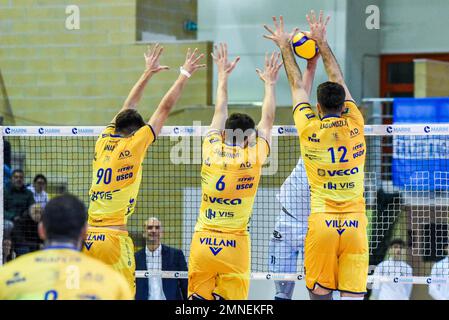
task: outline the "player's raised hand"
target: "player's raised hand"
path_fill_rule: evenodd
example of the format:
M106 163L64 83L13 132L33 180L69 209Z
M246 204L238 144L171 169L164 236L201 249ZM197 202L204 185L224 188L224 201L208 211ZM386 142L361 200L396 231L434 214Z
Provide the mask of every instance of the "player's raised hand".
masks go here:
M256 71L261 80L265 82L265 84L270 85L272 85L276 83L278 79L278 74L281 67L283 63L280 59L280 53L273 52L270 58L267 53L265 56L265 66L263 71L259 69L256 69Z
M278 47L289 45L294 35L298 32L298 28L294 28L292 32L290 33L286 32L284 29L284 23L283 16L279 16L279 24L275 16L273 16L274 30L266 25L264 25L264 28L271 34L262 36L275 42Z
M232 72L239 61L240 57L238 56L231 62L228 61L227 43L221 43L217 46L216 44L214 47L214 51L211 55L214 61L218 68L218 74L224 76L228 75Z
M317 52L315 56L312 58L307 60L307 67L313 66L317 67L316 66L321 56L319 52Z
M157 44L152 48L148 45L147 51L144 55L145 59L146 70L155 73L157 73L164 70L168 70L170 68L167 66L162 66L159 64L159 60L161 55L163 51L163 47L162 47L158 44Z
M320 10L320 14L317 20L315 13L312 9L310 13L306 15L306 18L309 24L310 28L310 33L306 34L308 36L313 39L319 43L324 43L327 41L326 34L326 27L330 19L330 16L328 16L324 19L322 10Z
M199 61L205 56L202 53L198 55L198 50L196 47L192 53L190 48L188 48L185 61L182 67L185 71L186 71L191 75L199 69L201 68L205 68L207 64L199 64Z

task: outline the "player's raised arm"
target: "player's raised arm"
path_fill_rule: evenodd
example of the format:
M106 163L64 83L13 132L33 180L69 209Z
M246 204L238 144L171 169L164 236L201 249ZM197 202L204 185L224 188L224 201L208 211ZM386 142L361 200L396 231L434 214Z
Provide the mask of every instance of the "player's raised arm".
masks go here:
M204 56L204 54L197 54L198 50L197 47L192 53L189 47L187 53L186 58L184 63L180 70L181 70L181 73L175 82L168 91L162 99L156 110L153 114L148 123L150 124L153 129L156 136L160 133L164 123L173 107L180 97L183 90L188 80L198 69L206 67L206 64L199 64L199 62Z
M276 17L273 17L274 31L266 25L263 27L271 34L267 35L264 35L264 37L273 41L281 50L284 66L289 82L292 95L293 105L295 106L300 103L309 103L309 94L305 89L301 72L299 67L295 59L291 43L292 38L298 29L296 28L290 33L284 32L284 21L281 15L278 24Z
M275 88L278 77L279 71L282 65L282 61L280 61L280 53L273 52L271 57L265 56L265 63L264 70L256 69L257 74L264 83L265 87L265 94L262 107L261 120L257 126L258 134L263 138L271 145L271 131L274 123L275 117L276 101Z
M218 77L217 94L214 114L210 128L212 129L223 130L225 127L225 123L228 116L228 78L231 73L240 59L240 57L236 57L233 62L229 62L228 59L227 47L226 43L220 43L219 46L214 46L214 53L211 54L214 61L217 66L218 72Z
M318 52L313 58L307 61L307 65L303 78L303 83L304 89L307 93L310 96L316 71L317 65L320 55Z
M143 94L145 88L148 82L153 75L161 71L167 70L170 68L167 66L160 66L159 61L160 57L163 51L163 47L158 44L156 44L152 49L149 45L146 53L144 53L145 63L145 70L130 92L121 109L119 113L125 110L130 109L137 109L137 106ZM115 123L116 116L115 116L111 123Z
M321 9L318 19L317 19L314 11L312 10L306 17L310 27L310 33L306 33L306 35L315 40L317 44L323 60L324 65L330 81L338 83L344 87L346 95L345 99L348 100L353 100L353 99L344 80L343 74L339 65L330 47L327 42L326 31L326 27L330 19L330 15L325 20L323 17L323 12Z

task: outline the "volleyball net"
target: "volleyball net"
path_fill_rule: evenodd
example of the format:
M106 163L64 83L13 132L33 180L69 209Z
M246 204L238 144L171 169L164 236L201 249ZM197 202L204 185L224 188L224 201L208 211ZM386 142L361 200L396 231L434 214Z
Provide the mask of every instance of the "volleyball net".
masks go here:
M368 125L365 129L367 152L365 168L365 186L366 208L369 224L368 232L370 253L370 268L369 283L377 277L382 281L408 283L449 283L443 271L439 273L431 272L434 264L447 256L449 212L449 124L424 125ZM164 128L156 141L149 149L143 164L143 176L135 212L128 220L128 229L137 250L145 246L145 222L151 217L159 218L163 227L163 243L183 250L185 257L189 258L190 244L201 201L201 144L207 128L200 126L173 126ZM1 152L10 144L10 158L1 158L2 165L7 165L1 176L5 191L11 184L9 169L23 169L26 184L32 184L36 174L43 174L47 179L47 192L50 198L62 193L69 192L79 197L88 205L88 193L92 177L92 164L95 142L103 127L2 127ZM295 260L295 272L277 273L270 270L270 247L276 222L284 212L278 195L284 182L294 169L300 157L300 147L296 129L292 126L275 126L273 130L273 139L270 156L264 166L250 224L252 250L251 279L286 280L302 280L304 271L302 253ZM3 245L0 249L2 256L33 249L35 238L32 222L40 218L33 210L27 209L25 222L12 217L2 191L0 199L4 204L0 210L0 235ZM414 270L411 274L399 272L394 268L381 274L373 273L377 264L387 260L404 261ZM186 270L155 272L137 270L136 277L147 277L158 274L166 278L187 278ZM400 252L390 250L390 242L395 239L403 239L406 248ZM301 215L297 223L307 225L307 215ZM300 228L294 227L289 236L293 239ZM303 202L297 202L298 210L307 205Z

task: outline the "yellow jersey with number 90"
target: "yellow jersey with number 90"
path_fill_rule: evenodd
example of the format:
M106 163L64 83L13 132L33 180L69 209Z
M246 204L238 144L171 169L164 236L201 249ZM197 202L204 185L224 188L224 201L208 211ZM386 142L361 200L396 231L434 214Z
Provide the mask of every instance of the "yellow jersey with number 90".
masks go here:
M115 127L112 123L101 134L96 143L93 164L93 174L91 188L89 192L90 202L88 213L89 216L88 223L93 226L110 226L126 224L128 218L134 211L142 176L142 165L147 149L155 141L155 135L151 126L145 125L130 136L126 137L122 137L114 134Z
M248 224L251 216L254 201L259 184L262 166L268 156L269 150L268 142L261 137L257 137L253 143L249 143L247 147L233 146L227 145L223 140L221 132L217 130L211 130L206 136L203 143L203 159L201 172L202 186L202 199L199 215L195 231L212 230L231 233L247 233Z
M311 213L365 213L364 186L364 168L366 152L366 145L364 135L364 118L353 101L346 101L342 115L328 115L319 119L308 103L301 103L296 106L293 112L294 119L298 132L301 148L301 152L310 185L311 199Z

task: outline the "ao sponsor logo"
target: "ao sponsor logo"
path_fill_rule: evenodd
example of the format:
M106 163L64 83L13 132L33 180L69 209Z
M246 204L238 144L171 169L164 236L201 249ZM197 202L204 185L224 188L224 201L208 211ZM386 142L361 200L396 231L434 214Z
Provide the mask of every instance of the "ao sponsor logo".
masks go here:
M126 151L122 151L119 156L119 160L121 160L131 157L131 152L128 150L124 150Z
M350 131L350 137L354 137L359 135L360 133L359 129L355 128L351 130Z

